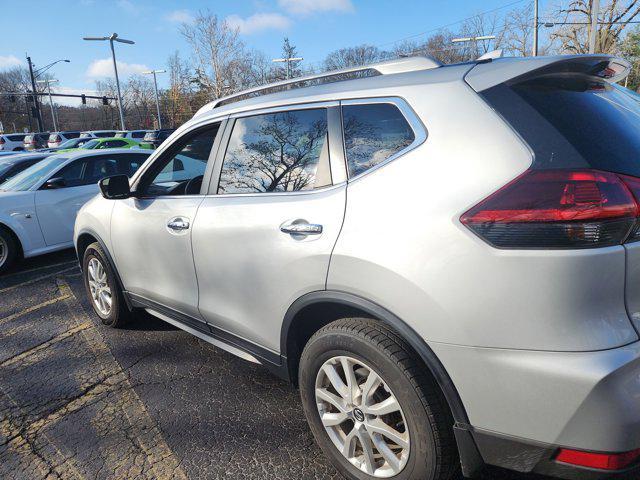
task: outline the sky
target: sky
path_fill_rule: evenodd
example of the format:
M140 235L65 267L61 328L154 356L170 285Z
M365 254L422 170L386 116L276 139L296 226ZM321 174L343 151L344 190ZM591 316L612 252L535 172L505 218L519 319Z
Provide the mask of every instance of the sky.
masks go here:
M116 44L119 73L122 78L145 70L165 68L168 57L177 50L185 58L190 56L190 49L178 30L181 24L191 22L198 11L209 10L239 29L243 41L250 47L258 49L273 58L280 57L283 38L288 37L307 64L319 64L328 53L339 48L367 43L389 49L396 42L409 37L424 39L428 33L454 23L476 14L508 5L524 6L529 0L335 0L29 0L29 8L13 0L0 0L1 23L0 34L0 70L17 65L26 65L25 58L28 53L36 65L41 67L59 59L70 59L70 63L59 63L49 71L60 81L54 91L92 94L96 80L113 75L109 43L82 41L83 36L107 36L114 32L123 38L134 40L136 45ZM166 75L158 75L160 88L167 85Z

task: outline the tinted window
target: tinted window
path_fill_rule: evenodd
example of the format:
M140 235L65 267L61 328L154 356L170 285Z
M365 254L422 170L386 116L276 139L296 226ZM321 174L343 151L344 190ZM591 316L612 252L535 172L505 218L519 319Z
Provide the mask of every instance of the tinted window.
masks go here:
M125 141L121 140L107 140L102 143L99 148L116 148L125 146L129 145Z
M7 135L6 137L11 141L16 142L20 142L24 140L25 136L26 135Z
M123 174L130 176L137 170L147 157L147 155L141 154L136 155L116 154L93 156L77 160L68 165L53 176L64 178L67 187L96 184L101 179L112 175Z
M511 86L501 85L483 92L484 97L501 113L522 136L535 152L535 168L592 168L640 177L640 103L632 96L606 83L586 76L539 78Z
M80 136L80 132L66 132L65 131L64 136L68 139L78 138Z
M95 136L101 138L113 137L115 133L116 132L110 131L106 131L108 132L94 132Z
M149 180L143 178L141 189L146 195L156 196L161 195L172 195L199 194L201 184L215 139L218 131L219 123L205 129L197 131L175 143L162 157L155 162L149 174Z
M132 138L144 138L145 136L145 132L143 131L134 131L132 134Z
M296 111L259 115L236 120L224 159L218 190L218 193L236 193L281 192L307 190L329 185L331 181L329 165L327 125L327 109L310 109Z
M395 105L383 103L378 104L358 105L348 105L343 107L344 135L348 168L351 178L379 164L408 146L415 140L414 132L403 115Z

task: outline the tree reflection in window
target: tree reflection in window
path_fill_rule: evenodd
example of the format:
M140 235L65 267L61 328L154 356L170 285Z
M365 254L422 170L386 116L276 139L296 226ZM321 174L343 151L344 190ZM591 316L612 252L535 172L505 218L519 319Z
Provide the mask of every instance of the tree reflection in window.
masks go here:
M413 131L403 115L395 105L386 103L376 103L378 104L348 105L343 107L344 134L349 176L353 177L379 164L408 146L414 141L415 136Z
M311 109L260 115L236 119L224 160L218 189L218 193L286 192L313 189L330 184L327 131L327 115L325 109Z

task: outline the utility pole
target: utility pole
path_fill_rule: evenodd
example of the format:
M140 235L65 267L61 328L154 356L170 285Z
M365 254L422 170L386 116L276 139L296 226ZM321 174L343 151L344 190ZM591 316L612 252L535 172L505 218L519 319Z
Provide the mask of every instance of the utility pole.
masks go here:
M162 129L161 111L160 108L158 91L157 84L157 79L156 75L159 73L166 73L166 70L154 70L150 71L146 71L142 74L153 74L154 84L155 98L157 110L158 125L158 129Z
M539 0L534 0L534 26L533 33L534 37L533 38L533 51L532 53L534 57L538 56L539 46Z
M591 28L589 38L589 53L592 54L596 53L596 47L598 36L598 22L600 7L600 0L592 0L591 11Z
M294 62L299 62L304 60L304 58L300 57L290 57L286 58L283 58L273 59L272 62L277 63L286 63L286 78L287 80L291 78L292 74L291 63Z
M121 128L122 130L126 130L125 124L124 115L121 92L117 68L116 55L115 57L114 41L129 44L135 44L134 41L119 38L117 33L114 33L107 37L85 37L82 39L89 41L104 41L108 40L110 43L110 47L112 54L112 58L116 82L119 112Z
M36 89L36 85L32 62L30 57L27 55L27 60L29 68L30 76L32 87L33 98L35 107L36 115L38 126L38 131L44 131L42 118L39 106L39 102L37 93Z

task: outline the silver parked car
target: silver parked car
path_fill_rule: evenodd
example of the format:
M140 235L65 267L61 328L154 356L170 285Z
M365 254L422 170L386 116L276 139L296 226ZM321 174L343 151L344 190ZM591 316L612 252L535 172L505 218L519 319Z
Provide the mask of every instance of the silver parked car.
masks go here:
M75 227L74 239L92 306L105 325L120 327L140 308L248 361L262 364L299 386L305 413L317 442L341 473L349 479L387 478L445 480L461 472L470 477L488 464L565 478L597 478L638 468L640 459L640 103L611 85L627 75L630 64L607 55L490 59L444 66L429 58L410 58L278 83L244 92L208 104L164 142L131 179L117 175L100 182L102 194L81 208Z

